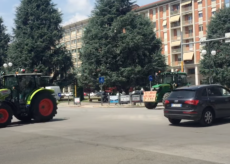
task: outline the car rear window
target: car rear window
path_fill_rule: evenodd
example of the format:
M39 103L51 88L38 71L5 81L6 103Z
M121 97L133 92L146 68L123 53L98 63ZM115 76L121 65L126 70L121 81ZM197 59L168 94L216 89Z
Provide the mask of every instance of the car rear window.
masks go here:
M197 93L193 90L174 90L176 91L172 91L169 97L170 98L180 98L187 99L194 98L195 97L195 93Z

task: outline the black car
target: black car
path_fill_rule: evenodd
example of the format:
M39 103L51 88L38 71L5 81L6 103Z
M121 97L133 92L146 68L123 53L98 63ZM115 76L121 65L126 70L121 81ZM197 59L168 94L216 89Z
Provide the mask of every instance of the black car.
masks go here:
M206 126L211 125L215 119L220 118L226 117L230 117L230 91L224 87L220 85L201 85L197 86L184 87L173 90L170 95L165 102L164 116L169 119L169 122L173 124L179 124L182 119L198 121L201 125Z

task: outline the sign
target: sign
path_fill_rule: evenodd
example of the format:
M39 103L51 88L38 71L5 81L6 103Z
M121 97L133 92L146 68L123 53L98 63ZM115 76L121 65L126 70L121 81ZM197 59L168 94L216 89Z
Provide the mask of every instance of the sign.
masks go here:
M144 93L143 98L143 102L155 102L156 100L157 91L147 91L145 92Z
M141 98L140 95L132 95L132 102L141 102Z
M102 84L104 83L104 77L99 77L99 83Z
M61 97L61 93L58 93L58 96Z
M76 104L80 104L80 98L74 98L74 103Z
M110 96L110 103L119 103L119 96Z
M149 81L153 81L153 78L151 74L149 77Z
M225 33L225 38L229 38L225 40L226 43L230 42L230 33Z
M120 98L120 102L123 103L129 103L130 101L130 96L128 95L121 95Z

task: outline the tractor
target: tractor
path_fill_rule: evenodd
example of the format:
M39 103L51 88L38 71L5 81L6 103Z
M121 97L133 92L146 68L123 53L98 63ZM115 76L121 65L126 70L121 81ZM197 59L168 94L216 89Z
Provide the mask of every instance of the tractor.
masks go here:
M164 72L166 73L161 73L161 74L156 76L156 85L152 86L151 91L148 91L144 93L144 99L145 107L148 109L154 109L156 108L158 103L161 102L165 103L164 102L169 96L172 90L176 88L188 85L187 78L187 74L183 72ZM146 99L145 96L148 97L147 94L151 95L155 95L151 97L154 99Z
M2 81L1 85L3 89L0 89L0 128L5 127L10 124L13 116L14 116L19 120L26 122L31 121L33 118L35 122L44 122L49 121L53 119L57 112L57 104L56 100L53 95L54 91L50 89L46 89L44 80L41 79L42 74L38 73L26 73L22 71L21 73L10 74L8 75L4 75L1 77Z

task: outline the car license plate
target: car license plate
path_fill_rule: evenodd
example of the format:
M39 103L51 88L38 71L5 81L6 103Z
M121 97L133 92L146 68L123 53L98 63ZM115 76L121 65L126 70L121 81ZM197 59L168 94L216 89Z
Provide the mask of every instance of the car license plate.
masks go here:
M182 107L182 104L171 104L171 107Z

